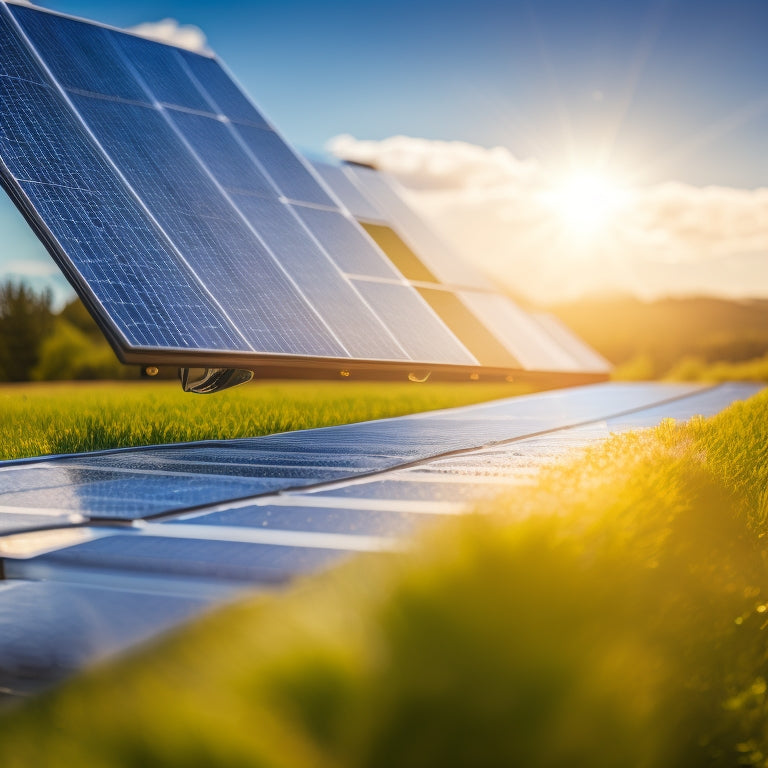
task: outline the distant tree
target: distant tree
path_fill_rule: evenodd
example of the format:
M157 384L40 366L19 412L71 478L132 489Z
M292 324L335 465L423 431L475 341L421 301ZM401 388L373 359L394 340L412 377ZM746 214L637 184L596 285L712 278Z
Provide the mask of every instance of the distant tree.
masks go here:
M101 334L96 330L96 338L90 336L72 323L64 319L61 314L54 319L53 331L42 341L39 354L39 361L31 372L31 379L36 380L78 380L101 379L121 379L136 375L135 369L121 364Z
M41 343L51 329L53 320L52 303L52 292L48 290L38 293L23 283L15 284L9 280L0 285L0 380L11 381L29 380L31 371L38 361Z
M59 313L58 317L66 321L90 337L97 339L103 339L103 334L83 303L79 298L74 298L67 304L62 309Z

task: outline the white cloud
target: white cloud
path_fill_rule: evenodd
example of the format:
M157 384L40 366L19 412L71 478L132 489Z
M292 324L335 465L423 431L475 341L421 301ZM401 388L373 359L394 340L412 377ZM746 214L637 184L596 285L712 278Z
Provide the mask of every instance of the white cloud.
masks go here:
M518 292L541 301L551 301L599 290L629 290L646 297L666 293L707 292L734 295L768 295L768 189L738 189L723 187L699 187L675 182L624 189L617 209L592 237L582 237L567 226L561 204L553 205L551 196L559 180L535 159L520 160L504 147L488 149L465 143L435 141L398 136L380 141L359 141L350 136L339 136L329 142L330 151L342 158L371 164L394 175L405 186L408 200L467 258Z
M207 46L206 36L201 29L193 25L182 25L175 19L167 18L156 22L148 22L129 28L128 31L143 37L190 50L197 53L210 54L210 50Z

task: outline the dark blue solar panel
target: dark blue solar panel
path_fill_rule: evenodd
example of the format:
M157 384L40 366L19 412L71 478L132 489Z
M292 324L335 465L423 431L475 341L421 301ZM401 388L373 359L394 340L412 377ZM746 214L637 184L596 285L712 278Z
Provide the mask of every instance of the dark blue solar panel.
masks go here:
M356 280L354 283L363 296L393 331L402 345L414 360L429 362L456 364L477 364L474 359L432 312L426 304L410 286Z
M369 237L341 209L317 175L266 122L216 60L117 31L28 7L0 8L0 156L8 173L5 185L113 339L124 351L184 349L339 359L415 360L474 365L475 361L409 286L350 281L348 275L401 280L401 275Z
M16 179L54 184L85 189L100 188L112 173L106 170L104 161L85 137L82 130L56 92L47 86L10 78L0 78L0 103L14 104L14 110L0 110L0 143L4 163Z
M219 112L232 120L250 123L266 128L270 127L268 123L227 74L223 70L220 64L214 59L180 50L178 54L184 61L202 89L216 106Z
M249 125L234 124L234 128L240 135L248 148L259 161L284 196L292 200L330 206L336 208L337 204L332 200L309 170L276 133Z
M41 69L28 52L24 46L17 38L17 34L12 22L8 16L5 4L0 3L0 39L2 43L0 47L0 76L8 76L38 82L45 82L45 78Z
M154 97L156 101L211 113L215 110L188 75L175 48L128 34L110 31L109 35L116 46L125 56Z
M38 11L32 8L10 5L10 9L38 51L42 53L46 63L54 76L65 87L78 89L146 102L147 96L108 39L108 32L100 27Z
M130 345L141 346L208 349L233 346L240 350L248 347L200 287L93 146L58 96L46 86L0 76L0 102L16 104L15 111L0 110L0 155L75 267Z
M222 186L230 190L263 195L277 198L278 192L259 169L249 153L245 150L235 136L228 124L214 117L209 117L177 110L169 109L167 114L207 167L211 173Z
M295 210L326 251L345 273L393 279L402 279L402 275L396 270L362 229L338 212L299 206L295 206Z
M378 318L365 303L359 294L302 227L287 205L282 203L244 195L233 195L234 201L255 229L259 231L268 246L291 275L309 300L318 310L352 357L374 359L407 359L404 350L398 345Z
M260 352L345 357L346 353L289 279L192 155L160 113L153 108L82 96L73 96L77 107L108 153L122 170L129 182L147 204L165 231L212 294L222 305L248 341Z

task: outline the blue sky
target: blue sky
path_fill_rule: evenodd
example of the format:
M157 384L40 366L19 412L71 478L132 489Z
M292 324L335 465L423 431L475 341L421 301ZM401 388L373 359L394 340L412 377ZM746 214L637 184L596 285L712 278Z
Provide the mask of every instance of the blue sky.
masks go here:
M485 147L502 146L519 159L530 158L553 171L600 156L607 168L630 173L635 184L657 184L672 180L699 187L714 185L744 189L768 187L768 8L766 0L631 2L620 0L542 0L519 2L343 2L215 3L145 0L116 4L83 0L49 0L39 5L124 27L168 17L203 28L211 45L287 138L306 152L320 153L329 138L345 132L359 138L379 140L399 134L429 139L458 140ZM36 247L7 203L0 204L0 223L18 258L31 258Z

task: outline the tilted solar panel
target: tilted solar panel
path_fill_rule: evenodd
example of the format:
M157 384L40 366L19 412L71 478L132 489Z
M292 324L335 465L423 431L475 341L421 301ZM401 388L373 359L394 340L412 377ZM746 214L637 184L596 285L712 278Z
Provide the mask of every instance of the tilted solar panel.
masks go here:
M551 315L527 312L505 295L477 270L454 253L411 208L404 199L402 188L393 178L370 167L353 164L341 166L316 161L315 168L334 192L349 208L358 221L427 302L482 365L488 368L575 374L589 372L605 374L611 365Z
M490 366L498 372L521 368L519 357L475 318L454 333L445 322L447 303L464 306L459 295L442 296L416 282L432 277L476 292L490 289L473 271L429 254L423 263L414 255L386 256L382 249L391 250L372 221L365 232L338 197L355 196L356 185L337 194L294 152L232 80L217 59L27 5L0 1L0 181L78 292L123 362L256 369L267 375L404 374L414 370L464 376ZM376 195L359 194L354 205L376 209ZM416 217L408 226L416 233L419 225ZM430 236L421 232L419 250Z

